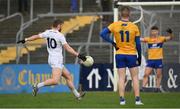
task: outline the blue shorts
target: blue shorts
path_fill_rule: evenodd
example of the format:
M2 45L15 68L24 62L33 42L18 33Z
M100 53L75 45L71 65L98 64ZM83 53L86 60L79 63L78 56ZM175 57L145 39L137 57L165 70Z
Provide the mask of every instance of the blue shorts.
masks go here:
M130 55L116 54L115 58L116 60L116 67L118 68L122 68L129 67L127 68L137 67L138 65L137 56L135 55Z
M158 59L160 60L147 60L147 64L146 67L155 68L155 69L160 68L164 67L163 66L162 59Z

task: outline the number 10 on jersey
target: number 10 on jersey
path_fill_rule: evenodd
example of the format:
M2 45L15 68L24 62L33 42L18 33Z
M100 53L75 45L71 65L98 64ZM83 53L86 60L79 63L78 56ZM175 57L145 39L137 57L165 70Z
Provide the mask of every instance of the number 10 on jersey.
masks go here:
M48 48L50 48L55 49L57 46L56 40L53 38L47 38L47 42Z

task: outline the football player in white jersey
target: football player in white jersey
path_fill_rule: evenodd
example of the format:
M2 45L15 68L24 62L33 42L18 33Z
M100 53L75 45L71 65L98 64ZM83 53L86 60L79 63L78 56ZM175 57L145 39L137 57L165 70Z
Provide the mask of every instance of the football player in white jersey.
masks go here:
M72 78L69 71L67 70L63 64L63 58L62 51L62 47L67 51L73 55L79 58L83 61L87 60L85 56L78 53L67 43L65 38L63 34L60 32L62 28L63 22L60 20L55 20L52 25L52 28L44 32L37 35L34 35L32 36L19 41L16 43L24 43L30 41L37 40L35 39L45 38L47 41L47 49L49 54L48 58L48 62L49 64L52 68L52 78L49 79L43 82L39 83L35 83L33 86L33 96L36 96L39 88L43 87L44 86L57 85L60 79L61 75L66 79L68 87L70 88L72 92L79 101L85 94L84 92L80 93L75 89Z

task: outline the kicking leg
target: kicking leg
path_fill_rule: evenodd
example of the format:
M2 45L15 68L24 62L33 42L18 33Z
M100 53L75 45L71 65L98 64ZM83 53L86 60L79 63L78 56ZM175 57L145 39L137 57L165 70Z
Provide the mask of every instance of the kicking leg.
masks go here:
M64 67L62 71L62 76L65 77L65 78L67 82L67 84L70 89L74 95L79 101L85 94L84 92L80 93L76 90L74 85L73 82L72 77L69 71Z

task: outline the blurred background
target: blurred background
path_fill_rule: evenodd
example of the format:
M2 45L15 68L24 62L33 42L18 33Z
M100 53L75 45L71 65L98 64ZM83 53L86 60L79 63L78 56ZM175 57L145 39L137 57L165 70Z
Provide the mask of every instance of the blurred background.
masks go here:
M114 73L115 69L113 67L113 50L112 46L101 39L99 34L102 29L110 24L114 21L113 8L114 10L114 0L0 0L0 99L0 107L79 107L118 107L118 106L114 99L118 102L118 94L111 91L117 91L117 74ZM166 28L172 28L174 35L172 40L164 43L163 75L161 91L165 94L156 94L152 93L148 94L144 93L142 94L144 103L147 104L146 107L179 107L179 103L178 98L180 90L180 11L180 5L175 6L171 5L161 6L160 4L153 6L130 6L132 11L130 20L135 21L139 20L137 24L141 32L141 37L149 36L151 26L155 25L159 27L160 33L162 35L166 35ZM86 55L91 55L94 59L95 63L92 67L88 67L78 64L78 59L63 51L65 65L70 72L74 80L75 87L86 91L101 91L99 92L90 92L85 101L80 104L72 100L72 96L65 93L60 94L58 93L37 95L41 98L34 99L30 94L23 94L26 93L31 93L31 85L37 82L41 82L51 77L51 69L48 64L48 54L46 48L45 40L38 40L26 43L27 44L15 44L19 40L44 31L50 28L54 19L61 19L64 23L62 31L70 45L76 50ZM41 89L39 93L52 92L71 92L66 85L66 80L62 78L59 84L61 86L46 87ZM146 63L147 53L147 45L142 43L142 49L143 57L142 64L140 68L140 80L142 80ZM149 77L147 88L148 88L151 93L156 86L156 76L154 71ZM180 0L118 0L121 2L152 2L155 4L158 2L177 2ZM127 99L134 99L132 96L132 85L130 76L127 72L126 91L131 92L127 94ZM49 97L51 98L53 102L49 102ZM130 105L130 107L134 107L134 105ZM170 93L164 93L165 92L172 92ZM156 101L162 101L162 103Z
M51 70L47 65L48 55L46 48L45 40L38 40L24 44L16 44L17 41L38 33L42 32L51 27L53 20L58 19L63 20L64 24L62 31L70 45L77 51L93 57L95 61L95 65L90 68L85 68L82 66L78 65L78 59L63 51L64 59L64 63L66 63L68 68L71 69L72 75L77 76L75 80L76 86L78 88L80 83L84 89L92 91L97 90L109 90L111 91L115 89L111 86L115 84L115 77L113 73L113 50L112 46L101 39L99 34L102 29L112 23L114 18L113 16L114 0L0 0L0 73L0 92L3 93L30 92L30 85L37 81L39 82L51 77L44 74L50 74ZM163 62L165 66L163 70L164 76L163 82L165 91L180 91L180 82L178 78L180 77L179 69L180 63L180 5L175 6L171 5L162 6L131 6L132 13L131 14L131 21L140 20L137 24L141 31L141 37L145 37L149 35L149 29L154 25L159 27L161 35L166 35L166 28L172 28L174 35L172 41L166 42L164 45L164 58ZM118 0L121 2L168 2L177 1L179 0ZM143 63L140 69L141 77L143 76L147 51L147 46L142 43L143 57ZM155 87L155 76L153 72L147 87L151 88ZM41 92L48 92L48 88ZM94 70L94 68L98 68L101 70ZM66 91L69 89L63 90L57 89L61 91ZM42 63L45 66L41 66ZM72 64L75 67L71 67Z
M111 45L103 42L99 35L99 33L103 27L109 25L113 20L113 0L0 0L0 57L0 64L36 64L47 63L47 54L46 47L43 43L43 41L38 41L24 45L15 45L15 42L20 39L42 32L50 27L53 20L56 19L62 19L65 24L63 32L66 36L67 40L74 48L80 52L90 55L94 57L96 63L113 63L113 54ZM180 40L179 27L180 19L179 21L180 16L179 12L180 6L142 6L143 14L143 18L138 24L141 31L142 37L149 35L149 28L153 25L157 25L160 29L161 34L166 35L165 30L169 27L173 29L175 36L172 41L168 42L164 45L164 63L180 63L180 46L179 44ZM131 20L134 21L138 19L141 15L141 8L137 6L132 8L132 15ZM76 59L68 54L64 53L65 60L64 58L65 63L77 63L77 59ZM146 45L143 45L143 53L146 57ZM160 0L135 0L135 1L158 1L162 1ZM130 2L134 1L134 0L124 0ZM165 1L169 0L162 0Z

